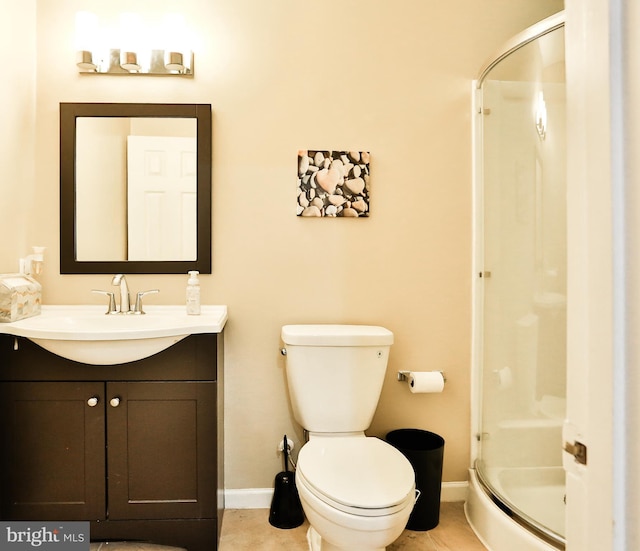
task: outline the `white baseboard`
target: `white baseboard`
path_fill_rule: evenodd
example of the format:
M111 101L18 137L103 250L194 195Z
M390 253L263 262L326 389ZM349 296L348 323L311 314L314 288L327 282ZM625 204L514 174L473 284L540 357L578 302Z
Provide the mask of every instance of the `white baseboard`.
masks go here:
M225 489L225 509L255 509L270 508L274 489L272 488L254 488L252 489Z
M446 482L442 483L441 494L441 502L462 502L466 501L468 492L469 484L467 481L461 481L457 482Z
M273 494L273 488L252 488L248 489L225 489L225 509L257 509L270 508ZM468 489L468 482L464 481L460 482L443 482L441 490L441 502L460 502L466 500Z

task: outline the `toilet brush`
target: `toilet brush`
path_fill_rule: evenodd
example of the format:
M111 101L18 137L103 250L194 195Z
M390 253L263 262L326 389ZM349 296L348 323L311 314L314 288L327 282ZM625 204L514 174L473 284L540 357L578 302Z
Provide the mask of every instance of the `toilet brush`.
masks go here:
M275 480L274 494L272 500L269 519L269 523L277 528L286 529L290 529L300 526L304 521L304 515L295 482L295 472L289 471L289 451L286 434L284 437L283 455L284 459L284 471L277 474Z

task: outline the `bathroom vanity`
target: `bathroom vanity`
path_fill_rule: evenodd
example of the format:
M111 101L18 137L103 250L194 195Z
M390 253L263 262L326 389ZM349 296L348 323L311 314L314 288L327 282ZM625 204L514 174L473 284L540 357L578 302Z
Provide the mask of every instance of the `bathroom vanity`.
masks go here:
M223 333L190 334L159 353L138 360L110 365L92 365L64 358L43 348L23 336L0 333L0 519L29 521L90 520L91 541L135 540L182 547L192 551L216 550L223 513L223 445L222 434L223 408L222 353Z

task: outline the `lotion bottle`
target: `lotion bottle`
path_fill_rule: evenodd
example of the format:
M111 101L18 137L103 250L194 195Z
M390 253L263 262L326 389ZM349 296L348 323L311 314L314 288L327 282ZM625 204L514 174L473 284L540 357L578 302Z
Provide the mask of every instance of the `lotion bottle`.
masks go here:
M200 286L198 277L199 273L198 271L189 271L189 277L186 292L186 311L188 315L198 315L201 313L200 290Z

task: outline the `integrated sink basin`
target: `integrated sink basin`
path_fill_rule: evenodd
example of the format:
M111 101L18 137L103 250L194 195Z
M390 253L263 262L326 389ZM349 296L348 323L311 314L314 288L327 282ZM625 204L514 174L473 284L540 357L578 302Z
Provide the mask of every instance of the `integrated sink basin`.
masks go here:
M200 315L186 315L185 306L145 306L146 315L126 314L106 315L104 306L42 306L41 315L10 323L0 323L0 333L27 338L47 350L62 357L79 362L97 365L111 365L139 360L160 352L191 334L220 333L224 328L227 318L227 306L202 306Z

